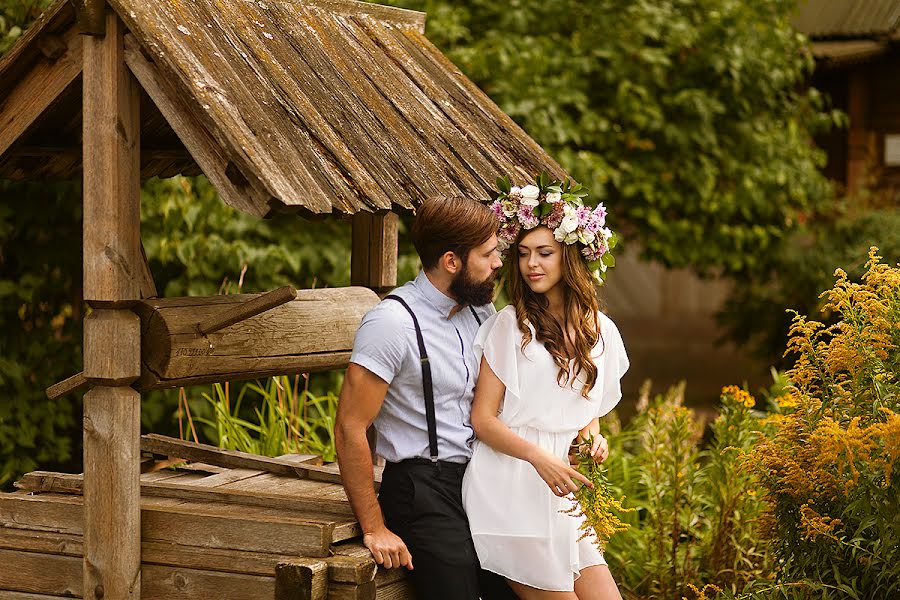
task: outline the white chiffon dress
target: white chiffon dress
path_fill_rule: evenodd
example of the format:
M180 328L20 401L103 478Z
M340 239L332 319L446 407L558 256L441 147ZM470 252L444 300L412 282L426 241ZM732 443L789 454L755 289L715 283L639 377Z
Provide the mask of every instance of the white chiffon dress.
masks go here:
M531 587L555 591L572 591L580 570L606 562L590 537L579 541L581 519L560 511L570 508L574 501L571 495L562 498L555 496L530 463L496 451L476 439L472 457L463 480L462 495L474 543L482 568ZM534 339L522 350L522 335L518 328L514 307L508 306L484 322L477 334L473 347L480 364L482 355L506 388L498 418L515 433L566 460L569 446L578 432L593 419L607 414L621 399L620 379L629 365L620 333L608 316L600 315L601 339L591 353L599 371L597 380L587 399L580 394L582 381L563 387L557 383L558 368L544 345Z

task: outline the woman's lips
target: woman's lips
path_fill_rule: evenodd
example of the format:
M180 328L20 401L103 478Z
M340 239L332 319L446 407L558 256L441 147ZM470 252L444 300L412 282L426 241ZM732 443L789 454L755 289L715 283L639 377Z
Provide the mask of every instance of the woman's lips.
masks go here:
M530 280L535 281L543 277L545 275L541 274L529 274L528 277Z

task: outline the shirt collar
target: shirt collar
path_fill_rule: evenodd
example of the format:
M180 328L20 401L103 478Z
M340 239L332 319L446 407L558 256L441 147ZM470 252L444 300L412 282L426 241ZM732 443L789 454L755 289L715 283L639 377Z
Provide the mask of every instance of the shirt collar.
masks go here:
M449 319L452 315L457 304L456 300L448 296L436 288L428 278L423 270L415 279L415 284L426 300L434 306L438 310L440 314Z

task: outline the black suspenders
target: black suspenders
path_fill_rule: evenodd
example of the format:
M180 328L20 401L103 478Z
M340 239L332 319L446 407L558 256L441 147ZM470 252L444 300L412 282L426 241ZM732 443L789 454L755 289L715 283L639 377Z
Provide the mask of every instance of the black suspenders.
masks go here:
M421 329L415 314L406 302L398 296L392 294L384 298L399 302L406 310L412 318L415 329L421 364L427 426L430 456L433 462L438 461L438 447L432 377L431 369ZM473 307L469 307L479 326L482 322Z

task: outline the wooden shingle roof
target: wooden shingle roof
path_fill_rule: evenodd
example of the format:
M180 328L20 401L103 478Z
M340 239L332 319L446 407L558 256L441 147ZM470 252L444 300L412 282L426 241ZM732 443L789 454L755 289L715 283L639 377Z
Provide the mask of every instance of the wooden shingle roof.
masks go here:
M126 38L126 61L142 87L142 177L204 171L228 204L260 217L274 210L299 210L307 214L411 207L429 197L459 193L485 199L497 175L506 174L521 182L542 170L563 178L565 171L425 38L423 13L347 0L109 0L132 34ZM4 155L0 144L0 177L77 176L81 158L76 151L54 153L52 148L67 145L48 141L67 134L77 139L80 123L80 77ZM22 67L6 57L0 62L0 104L4 99L9 74L21 75ZM64 16L38 23L37 28L51 23L57 31L70 12L60 2L49 10ZM29 31L24 44L39 45L42 33ZM38 166L33 155L43 152L46 159ZM18 59L38 54L17 50ZM74 14L67 21L75 28Z

